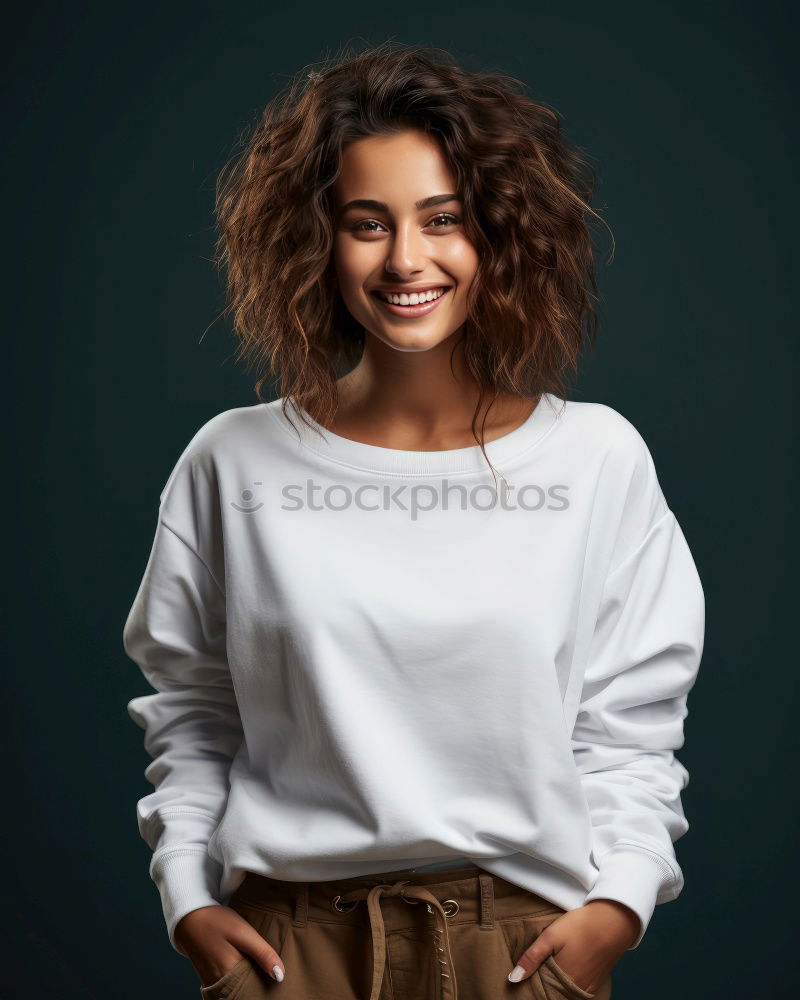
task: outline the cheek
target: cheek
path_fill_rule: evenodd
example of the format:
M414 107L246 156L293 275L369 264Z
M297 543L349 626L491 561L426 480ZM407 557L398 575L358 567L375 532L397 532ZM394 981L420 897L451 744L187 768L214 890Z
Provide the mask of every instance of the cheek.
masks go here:
M375 267L376 254L374 248L368 243L343 239L334 241L333 255L336 271L341 285L353 288L363 285L364 280L372 273Z
M478 256L474 246L467 239L459 239L452 242L448 249L448 268L464 287L469 285L477 269L478 263Z

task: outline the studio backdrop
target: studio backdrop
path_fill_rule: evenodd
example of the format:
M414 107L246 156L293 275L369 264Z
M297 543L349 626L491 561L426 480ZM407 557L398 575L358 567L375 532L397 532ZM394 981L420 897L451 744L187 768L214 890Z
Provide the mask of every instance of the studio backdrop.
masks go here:
M148 875L150 854L137 829L135 804L149 789L142 735L125 711L129 700L150 690L122 647L122 627L145 567L163 487L177 457L202 424L225 409L255 403L254 373L237 362L221 276L213 265L215 178L263 107L303 66L389 39L443 47L469 69L510 72L561 116L569 138L598 173L593 205L610 227L595 229L601 316L596 346L582 357L570 398L609 404L630 420L650 446L663 489L692 549L707 601L706 643L678 757L692 776L682 798L690 829L676 846L686 885L678 898L656 908L647 936L614 970L614 1000L785 997L796 982L796 741L792 738L797 690L796 592L790 559L797 542L797 329L790 274L796 233L794 24L788 3L536 3L444 9L204 3L27 5L6 33L5 170L8 301L6 392L16 409L8 483L7 741L4 904L5 994L63 1000L197 997L197 975L167 942L158 895Z

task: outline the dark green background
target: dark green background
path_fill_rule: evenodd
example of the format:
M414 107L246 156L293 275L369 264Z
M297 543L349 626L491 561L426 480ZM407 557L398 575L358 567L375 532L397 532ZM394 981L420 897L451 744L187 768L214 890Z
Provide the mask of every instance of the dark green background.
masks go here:
M508 70L563 115L569 138L591 156L601 180L596 200L617 237L615 260L607 265L609 240L600 230L598 264L604 304L598 349L585 360L573 397L611 404L636 425L651 448L663 490L688 539L707 594L707 641L679 756L692 775L683 802L692 827L677 847L687 886L678 900L657 908L644 943L616 966L614 1000L784 997L797 980L796 704L797 616L789 551L796 552L797 332L790 282L796 263L796 86L789 69L796 42L788 6L775 3L640 3L544 3L446 9L430 4L397 8L244 3L27 5L14 26L6 22L5 257L10 284L5 391L17 408L13 475L8 483L9 668L6 672L5 872L3 989L9 997L173 1000L199 996L196 973L169 945L135 817L135 800L148 791L141 731L127 718L126 702L150 689L122 648L121 631L150 550L161 487L181 451L203 422L226 408L254 403L253 375L233 363L235 344L227 324L215 321L223 305L221 282L212 265L214 179L239 133L295 71L352 43L420 42L449 48L468 68Z

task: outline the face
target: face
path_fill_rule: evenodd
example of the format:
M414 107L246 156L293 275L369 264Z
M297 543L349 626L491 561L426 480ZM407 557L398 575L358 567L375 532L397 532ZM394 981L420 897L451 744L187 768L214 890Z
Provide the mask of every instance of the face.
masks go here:
M388 345L400 351L422 351L434 347L459 330L466 318L466 296L479 262L474 247L465 234L462 222L462 205L457 196L454 179L435 140L419 131L408 131L398 135L369 137L352 143L344 150L342 170L334 188L336 211L333 255L339 289L347 309L364 328ZM387 304L379 292L412 294L400 304ZM437 298L425 302L431 291ZM420 303L415 294L424 296Z

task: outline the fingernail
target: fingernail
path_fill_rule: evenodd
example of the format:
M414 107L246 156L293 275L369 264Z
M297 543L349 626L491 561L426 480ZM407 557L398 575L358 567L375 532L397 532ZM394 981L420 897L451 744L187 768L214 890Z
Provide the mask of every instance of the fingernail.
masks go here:
M525 974L525 970L521 965L516 965L512 971L508 975L508 981L513 982L520 982Z
M272 975L278 982L282 982L284 978L284 974L280 966L276 964L272 969Z

